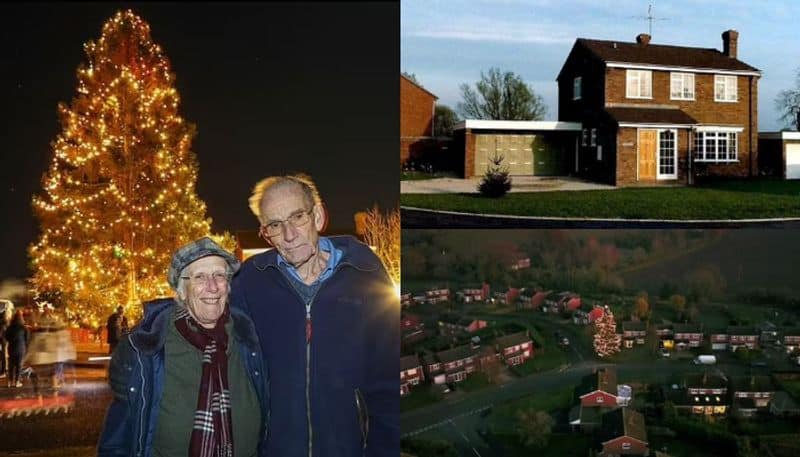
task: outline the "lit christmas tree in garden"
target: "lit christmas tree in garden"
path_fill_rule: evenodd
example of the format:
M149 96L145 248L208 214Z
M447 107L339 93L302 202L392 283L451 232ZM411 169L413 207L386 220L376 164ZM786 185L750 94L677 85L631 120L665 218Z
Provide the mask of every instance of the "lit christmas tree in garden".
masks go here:
M88 62L79 66L77 94L70 106L58 105L62 130L53 143L54 155L43 181L43 192L33 198L33 206L41 225L41 238L29 249L34 270L33 284L39 296L57 297L71 315L86 318L104 317L119 305L130 305L171 293L165 279L170 257L176 248L193 239L209 234L211 220L205 217L205 205L194 192L198 169L195 155L189 150L195 127L184 122L178 113L179 100L169 62L160 47L151 40L149 26L130 10L118 13L104 24L100 40L84 44Z
M605 306L603 315L594 321L595 329L595 333L593 337L593 343L596 354L601 358L610 356L620 351L621 341L621 337L616 332L616 323L613 314L608 306Z

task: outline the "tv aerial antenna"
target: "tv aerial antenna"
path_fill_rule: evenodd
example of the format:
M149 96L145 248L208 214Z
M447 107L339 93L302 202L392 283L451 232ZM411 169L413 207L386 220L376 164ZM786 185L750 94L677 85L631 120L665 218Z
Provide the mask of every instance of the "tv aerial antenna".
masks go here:
M652 38L652 31L653 21L659 21L668 20L668 18L662 18L654 16L653 7L653 2L649 2L648 7L647 16L630 16L630 18L639 19L646 19L648 22L648 33Z

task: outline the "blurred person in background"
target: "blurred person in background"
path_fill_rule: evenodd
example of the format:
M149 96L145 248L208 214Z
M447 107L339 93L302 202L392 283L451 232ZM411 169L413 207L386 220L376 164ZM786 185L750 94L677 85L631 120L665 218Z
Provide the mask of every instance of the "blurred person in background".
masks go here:
M27 346L29 339L29 332L25 325L21 311L17 311L14 315L11 322L5 331L4 335L8 345L9 360L8 387L22 387L22 383L19 380L22 363L27 351Z

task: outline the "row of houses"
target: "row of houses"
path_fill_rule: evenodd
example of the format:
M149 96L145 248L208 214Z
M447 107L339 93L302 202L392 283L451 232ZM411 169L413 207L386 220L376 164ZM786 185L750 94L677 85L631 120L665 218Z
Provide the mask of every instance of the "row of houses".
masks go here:
M722 50L651 43L650 34L640 34L632 41L577 38L556 78L558 85L558 121L497 121L466 119L455 127L452 149L457 162L452 166L468 178L481 175L495 155L502 156L512 175L573 175L618 186L692 184L695 176L752 177L767 174L792 179L800 179L800 132L758 132L758 83L762 75L760 70L738 59L738 33L735 29L722 32ZM435 96L421 87L409 90L413 83L401 77L401 164L411 156L406 138L430 132ZM415 125L419 126L416 133L407 130Z
M515 366L523 363L535 355L533 342L527 332L519 332L498 337L489 345L485 345L475 342L432 353L425 353L420 356L410 355L401 358L400 363L401 396L410 393L411 387L417 385L426 380L434 384L444 384L464 381L470 374L482 371L488 371L501 362L507 366Z
M680 349L697 348L703 345L707 333L711 349L719 351L726 350L735 351L741 348L758 349L761 345L778 343L783 345L788 353L792 353L800 348L800 327L790 327L780 328L768 322L756 326L729 326L724 329L705 331L702 324L687 323L683 324L666 324L656 325L655 332L659 339L659 347L667 349ZM639 344L644 344L647 331L647 323L641 322L626 321L621 323L621 333L624 347L629 348Z
M661 386L661 399L674 405L677 411L688 415L703 416L725 416L732 414L741 417L752 417L760 413L769 413L782 417L800 417L800 408L791 396L777 388L770 376L727 376L719 370L707 370L701 373L686 374L679 384ZM628 407L633 394L630 386L617 384L616 370L612 367L598 369L584 378L574 391L577 404L569 412L569 421L573 429L596 434L599 455L648 455L650 451L644 415Z

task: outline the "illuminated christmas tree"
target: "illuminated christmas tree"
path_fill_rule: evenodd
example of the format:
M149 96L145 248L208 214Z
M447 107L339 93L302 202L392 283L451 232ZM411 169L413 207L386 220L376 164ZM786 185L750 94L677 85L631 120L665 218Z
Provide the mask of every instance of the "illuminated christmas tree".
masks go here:
M596 354L601 358L610 356L620 351L621 341L621 336L616 333L616 323L613 314L608 306L605 306L603 315L594 321L595 333L593 337L593 343Z
M148 24L130 10L118 13L104 24L101 37L84 45L87 61L77 69L77 93L70 106L58 104L62 131L52 144L54 155L43 181L43 192L33 198L33 207L41 225L41 238L29 248L34 272L33 284L40 296L57 297L70 315L96 319L107 315L118 305L135 305L149 299L170 294L166 279L168 264L175 249L188 241L209 234L211 220L205 217L206 208L195 192L198 169L195 156L189 148L196 129L181 118L178 112L179 100L169 62L160 47L152 41Z

